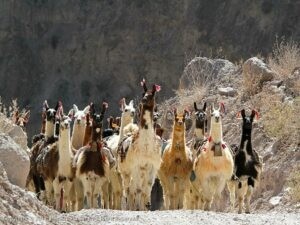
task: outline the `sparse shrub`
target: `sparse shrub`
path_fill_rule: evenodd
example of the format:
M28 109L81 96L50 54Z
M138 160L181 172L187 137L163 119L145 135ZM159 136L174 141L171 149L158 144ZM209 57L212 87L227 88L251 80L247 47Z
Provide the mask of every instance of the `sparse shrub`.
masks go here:
M297 169L297 167L291 172L289 177L288 177L286 185L290 190L289 189L289 194L291 198L292 201L296 203L300 201L300 168L299 165Z
M243 92L245 95L252 96L258 93L261 89L261 75L259 75L253 76L253 75L248 73L244 73L243 76Z
M277 73L280 77L278 78L285 78L290 75L295 68L296 67L300 66L300 45L292 40L287 41L283 39L279 42L277 38L276 40L273 49L272 55L268 58L268 63L271 69Z
M300 99L296 99L293 104L286 102L282 102L279 96L274 95L272 92L265 92L267 91L261 93L260 99L258 104L257 104L261 111L264 116L262 118L262 123L267 134L271 136L276 138L281 139L284 144L289 145L296 144L297 140L299 136L300 123L298 117Z

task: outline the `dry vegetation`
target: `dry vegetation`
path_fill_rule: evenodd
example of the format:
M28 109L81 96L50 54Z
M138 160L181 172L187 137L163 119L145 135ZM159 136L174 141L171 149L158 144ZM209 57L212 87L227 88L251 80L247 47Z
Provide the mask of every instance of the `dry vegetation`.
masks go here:
M287 181L287 187L289 187L289 193L292 198L292 201L295 203L299 203L300 201L300 166L297 166L291 173Z
M277 39L274 45L272 54L268 59L268 63L271 69L277 73L280 77L278 78L287 78L292 72L295 68L300 66L300 45L292 40L287 41L283 38L279 43L278 39Z

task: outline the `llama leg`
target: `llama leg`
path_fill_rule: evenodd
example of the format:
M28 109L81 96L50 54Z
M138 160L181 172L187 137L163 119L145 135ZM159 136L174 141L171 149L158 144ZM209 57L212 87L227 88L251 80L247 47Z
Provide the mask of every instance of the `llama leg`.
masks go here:
M245 181L240 181L238 184L237 194L238 196L238 201L239 207L238 212L239 214L242 213L244 206L244 197L247 191L247 186Z
M170 205L169 209L172 210L176 209L176 204L175 200L176 202L176 197L177 193L175 191L175 185L177 184L174 184L178 181L174 180L174 178L169 178L168 181L168 185L170 200Z
M110 183L107 179L107 182L106 180L102 186L101 191L101 200L102 208L107 209L108 209L110 204L109 197L109 187Z
M75 189L76 193L77 209L78 211L84 208L84 190L83 185L80 179L75 179L74 182Z
M61 191L62 187L58 180L58 178L56 177L53 182L53 186L55 199L55 208L57 211L61 211L62 210L61 206L60 202L61 204Z
M86 207L87 209L91 208L92 198L92 193L91 186L90 182L91 182L87 175L83 177L82 181L84 193L84 195L86 198Z
M221 202L221 196L222 196L221 194L224 189L226 182L226 180L224 178L220 177L215 181L216 186L215 197L216 207L216 211L222 211Z
M183 208L184 194L186 190L186 187L188 184L187 180L179 180L178 185L178 208L181 209Z
M246 205L245 213L250 213L250 202L253 191L253 189L254 189L252 185L248 185L248 187L247 192L245 197Z
M72 187L73 182L71 182L68 178L64 183L64 187L63 200L62 211L65 211L66 212L71 210L70 203L70 191ZM68 204L68 209L67 206L67 202Z
M49 205L53 206L53 193L52 195L53 188L53 184L51 180L45 180L45 187L46 197L46 201L48 204Z
M71 208L69 205L70 212L71 210L72 212L76 210L76 195L75 186L75 182L72 182L71 188L70 189L69 200L69 204L71 204Z
M231 180L227 182L227 187L230 194L230 212L233 212L234 211L235 203L235 191L236 181L232 180Z

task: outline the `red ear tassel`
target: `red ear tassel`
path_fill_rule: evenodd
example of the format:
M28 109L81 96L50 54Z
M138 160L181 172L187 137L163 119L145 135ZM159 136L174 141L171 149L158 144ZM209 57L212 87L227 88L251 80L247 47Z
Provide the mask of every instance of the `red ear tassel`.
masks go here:
M156 85L155 83L155 88L156 92L159 92L161 90L161 86L160 85Z
M255 114L257 121L260 117L259 116L259 114L255 109Z

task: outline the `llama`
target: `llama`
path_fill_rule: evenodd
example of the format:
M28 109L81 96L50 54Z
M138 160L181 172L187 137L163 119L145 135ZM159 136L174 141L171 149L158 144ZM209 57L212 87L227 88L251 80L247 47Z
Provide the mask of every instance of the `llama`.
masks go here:
M177 114L177 110L174 110L175 117L171 142L165 149L162 156L162 160L158 174L163 188L164 196L165 209L181 209L183 206L184 194L189 181L189 176L192 170L193 165L190 150L186 145L185 136L185 118L188 112L184 110L184 114Z
M115 118L111 116L107 119L108 124L108 128L106 128L103 132L102 137L105 138L109 137L115 134L119 135L120 125L120 117L117 117Z
M212 105L211 110L211 127L209 136L208 140L202 149L199 155L196 159L194 163L195 179L193 182L194 186L199 187L199 192L202 191L203 204L203 208L210 211L212 202L214 197L220 199L222 192L227 181L232 177L234 164L232 155L230 150L227 145L223 140L222 128L221 115L221 108L224 113L225 110L224 105L220 103L220 107L216 110Z
M195 124L194 135L191 142L190 146L192 150L192 154L193 160L194 161L199 153L201 153L197 150L200 150L202 146L206 143L207 139L206 137L207 127L206 103L206 101L204 104L202 109L198 107L196 102L194 102L195 118ZM187 188L187 190L185 194L185 208L188 209L198 209L202 208L202 203L203 205L201 190L194 186L193 182L195 177L194 171L193 170L190 179L189 188Z
M86 116L89 112L90 106L86 106L83 110L79 110L77 106L74 103L73 108L69 113L70 114L73 116L74 120L73 129L72 133L71 142L72 148L76 149L77 150L83 146L83 141L86 124L85 125Z
M27 184L29 184L32 179L35 187L35 191L40 198L40 192L46 189L43 178L42 178L41 174L38 170L38 166L42 163L43 154L45 147L54 143L56 140L54 137L54 126L56 117L59 117L62 111L62 102L57 102L56 108L50 108L46 100L43 104L43 114L46 121L45 124L45 133L35 142L30 151L30 170L27 179ZM51 199L51 193L48 192L48 200ZM50 189L52 190L52 184Z
M66 206L66 202L69 201L69 196L72 185L73 180L75 176L75 172L72 166L73 156L74 156L71 148L70 135L70 127L71 119L67 116L63 116L60 122L59 133L58 144L57 142L58 148L58 161L53 160L57 158L56 154L53 154L54 159L50 160L54 162L54 164L52 164L50 170L53 166L53 168L57 168L57 172L54 180L53 181L53 186L56 205L55 209L65 212L67 211ZM63 191L62 206L61 203L61 189Z
M235 209L234 208L235 202L235 191L237 192L239 209L238 208L238 213L242 213L244 205L244 199L246 202L246 207L245 212L250 214L250 202L252 194L254 189L257 185L259 181L262 170L262 161L255 150L252 148L251 137L252 129L252 125L254 118L258 119L258 113L253 109L250 116L246 116L244 108L240 113L243 121L242 126L242 134L240 146L235 153L234 157L235 167L234 166L235 175L237 179L233 179L227 183L230 194L231 210Z
M54 110L47 107L46 116L47 120L45 130L45 140L41 140L42 144L40 147L38 155L35 162L36 166L37 173L43 178L45 187L46 197L46 202L51 205L54 201L53 192L53 181L55 178L57 170L57 166L52 166L57 164L58 159L57 142L57 138L55 137L55 133L58 134L58 131L54 130L56 129L55 124L60 121L63 115L63 107L61 102L59 101L56 106ZM47 136L48 132L52 134L52 136Z
M123 141L125 136L124 132L124 128L126 127L125 132L128 135L130 127L132 127L136 126L134 123L134 119L135 113L136 111L134 107L133 100L131 100L127 105L124 97L120 102L122 114L121 115L121 119L120 123L119 134L116 134L111 136L106 139L107 145L110 149L111 148L114 155L117 159L118 151L118 147L122 141ZM117 163L110 171L110 183L111 181L110 188L110 198L109 196L110 204L110 208L115 209L121 209L121 204L123 193L122 178ZM128 124L133 124L128 126L127 127Z
M102 136L103 118L107 107L107 103L103 103L101 113L99 114L96 113L94 105L92 103L90 108L92 119L92 129L91 140L89 144L85 146L78 150L77 155L73 164L76 165L76 176L82 181L84 191L84 195L87 199L87 208L91 207L96 208L98 195L100 194L102 185L107 181L109 167L109 163L106 157L102 151L103 149Z
M29 120L30 114L30 110L24 111L26 112L19 113L19 112L17 109L13 114L13 120L14 124L18 125L19 126L20 126L24 131Z
M160 152L161 146L161 139L155 135L153 120L153 112L155 105L155 93L160 90L160 86L154 84L152 90L148 90L146 86L145 79L141 83L144 89L143 97L140 104L140 111L139 132L127 139L125 143L129 144L128 150L126 156L123 150L120 151L121 157L119 164L126 196L127 200L127 206L129 209L144 210L150 206L150 199L151 189L161 162Z

